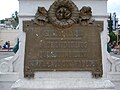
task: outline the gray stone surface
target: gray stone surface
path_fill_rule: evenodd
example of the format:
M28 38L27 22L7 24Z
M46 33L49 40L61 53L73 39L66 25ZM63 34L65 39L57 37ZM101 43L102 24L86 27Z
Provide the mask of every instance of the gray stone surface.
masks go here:
M15 81L6 81L8 82L4 81L6 82L0 81L0 90L11 90L11 87L14 82Z
M110 55L116 57L120 58L120 53L114 54L116 53L110 52Z
M22 80L23 79L18 80L15 84L14 83L11 90L115 90L114 87L114 86L109 80L101 79L94 79L78 78L53 78L55 79L51 78L46 78L42 79L42 78L38 80L37 78L37 80L33 79L27 80L29 79L24 79Z
M6 52L0 52L0 60L7 57L15 55L14 54L14 52L8 52L4 51Z
M115 86L115 90L120 90L120 82L113 82L113 83Z

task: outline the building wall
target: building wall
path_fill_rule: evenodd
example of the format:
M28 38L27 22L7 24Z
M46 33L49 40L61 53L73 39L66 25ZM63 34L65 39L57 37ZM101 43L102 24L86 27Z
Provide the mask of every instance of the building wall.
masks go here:
M19 30L15 30L11 29L12 30L0 30L0 45L3 46L6 41L10 41L10 44L12 48L16 43L17 38L18 36Z

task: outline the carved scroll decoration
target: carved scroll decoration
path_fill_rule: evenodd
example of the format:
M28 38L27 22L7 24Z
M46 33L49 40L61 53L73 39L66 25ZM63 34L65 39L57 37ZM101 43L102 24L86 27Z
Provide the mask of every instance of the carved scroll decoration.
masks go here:
M92 11L91 7L87 6L83 6L80 10L80 12L78 9L76 5L70 0L56 0L50 7L48 11L43 7L38 7L38 9L35 15L35 19L33 20L34 22L35 23L39 25L45 25L46 23L50 23L57 27L57 28L61 28L63 29L68 28L75 24L79 23L84 25L88 24L92 24L94 21L95 20L91 19L92 15Z
M47 23L48 21L48 14L47 10L43 7L38 7L38 9L35 15L35 19L33 20L34 22L35 23L39 25L43 25Z
M92 19L91 20L92 14L92 12L91 7L87 6L83 6L80 10L79 16L80 14L79 22L85 25L85 24L89 23L87 24L91 24L95 21Z

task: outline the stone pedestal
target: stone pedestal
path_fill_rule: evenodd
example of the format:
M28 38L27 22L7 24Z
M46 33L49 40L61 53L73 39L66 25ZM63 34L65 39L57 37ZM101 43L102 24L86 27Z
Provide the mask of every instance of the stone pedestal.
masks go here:
M114 90L114 86L112 82L106 79L102 78L97 78L99 79L92 78L92 76L90 72L37 72L36 74L35 72L35 76L34 79L20 79L14 83L11 89L12 90L67 90L65 89L74 90Z
M98 79L92 78L92 75L89 75L84 72L81 75L80 72L73 71L73 72L65 74L68 71L64 72L64 71L60 73L58 71L54 73L54 71L50 72L53 74L48 73L44 73L47 71L42 70L45 72L39 74L35 74L34 79L20 79L14 83L12 87L11 86L11 90L67 90L65 89L72 90L114 90L114 86L111 81L104 79L105 78L106 78L107 73L106 68L107 70L107 64L106 66L107 60L106 54L107 50L107 21L108 17L107 10L106 5L107 7L107 0L101 0L103 1L95 0L72 0L76 5L79 9L84 6L90 6L93 11L93 17L91 17L97 21L103 21L104 23L103 30L100 34L101 46L101 50L102 58L101 58L103 66L103 73L102 78ZM20 20L20 28L21 32L20 43L21 41L20 48L20 52L19 59L21 68L19 72L20 72L20 77L22 78L24 77L23 70L29 71L30 70L32 71L29 67L25 69L24 70L25 60L24 55L26 54L25 51L25 43L27 39L26 35L27 34L23 32L23 25L24 27L23 21L34 19L35 14L38 7L38 6L43 7L44 7L48 10L50 6L53 2L53 0L19 0L20 4L20 10L19 14ZM29 76L33 76L33 72L32 75L31 72L28 72L26 76L26 78ZM37 38L40 35L36 33L35 34ZM26 65L30 65L30 61L29 63ZM31 45L34 43L32 41L32 44L28 44ZM97 7L102 7L100 8L95 8ZM27 25L25 26L29 26L31 25ZM33 53L36 55L38 54ZM32 62L31 65L33 65ZM32 29L27 29L30 30ZM40 59L35 59L38 60ZM82 75L84 76L79 76ZM74 4L73 6L75 6ZM28 48L27 50L29 50ZM32 56L34 56L33 54ZM36 70L32 70L34 71ZM28 7L29 6L31 7ZM38 48L37 49L38 51ZM37 63L36 64L37 66ZM39 66L39 63L38 64Z
M29 79L31 80L25 79L21 79L19 80L13 85L11 90L114 90L114 86L109 80L99 79L94 79L78 78L43 78L39 79Z

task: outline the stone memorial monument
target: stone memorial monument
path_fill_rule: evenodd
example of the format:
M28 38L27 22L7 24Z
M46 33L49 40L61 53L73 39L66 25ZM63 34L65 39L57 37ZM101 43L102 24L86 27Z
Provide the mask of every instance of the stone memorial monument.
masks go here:
M35 16L31 20L27 20L23 21L23 31L26 35L25 45L24 64L23 68L24 75L22 75L25 77L19 80L12 86L12 90L48 90L52 89L57 90L61 89L66 90L64 89L87 90L114 90L114 86L113 85L109 80L103 79L103 72L104 74L103 67L102 57L101 36L101 31L102 33L104 27L104 23L103 21L99 21L92 18L92 8L89 6L83 6L79 9L76 4L71 0L55 0L50 6L47 11L46 7L40 6L38 6Z
M79 11L76 5L70 0L57 0L51 5L49 10L48 11L43 7L39 7L35 16L35 19L31 21L24 21L23 24L23 31L26 32L26 41L25 54L24 73L24 77L34 77L34 72L39 71L92 71L93 77L102 77L102 72L103 74L102 67L101 46L100 33L103 29L103 22L91 20L92 12L90 7L85 6Z

